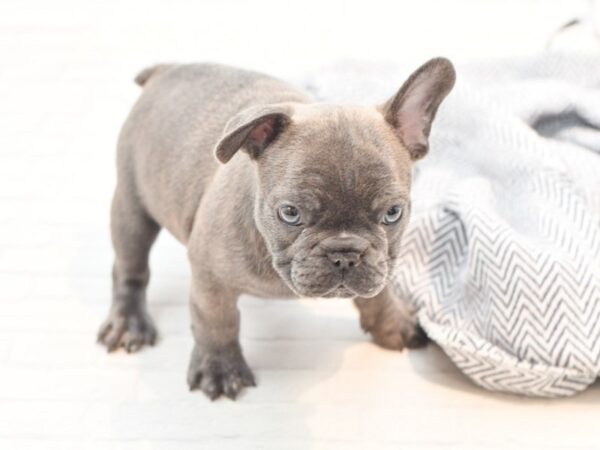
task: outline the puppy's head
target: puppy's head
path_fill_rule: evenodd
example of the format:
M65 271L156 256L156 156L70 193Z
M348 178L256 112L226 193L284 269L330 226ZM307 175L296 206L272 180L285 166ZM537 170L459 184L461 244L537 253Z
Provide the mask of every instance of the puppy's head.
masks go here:
M427 154L429 130L439 105L454 85L455 73L449 60L438 58L430 61L413 73L393 98L380 107L364 107L318 104L283 104L255 106L235 116L226 127L225 134L216 147L216 157L225 163L241 148L256 162L258 184L255 208L255 221L272 254L274 267L291 289L299 295L313 297L373 297L382 290L395 263L400 239L409 219L411 164Z

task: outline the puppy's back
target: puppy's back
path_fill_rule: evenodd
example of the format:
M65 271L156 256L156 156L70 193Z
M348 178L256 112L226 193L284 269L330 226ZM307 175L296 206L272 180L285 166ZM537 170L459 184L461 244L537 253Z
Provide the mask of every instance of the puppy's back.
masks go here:
M243 109L258 104L298 101L304 102L309 99L296 89L279 80L258 73L215 64L166 65L161 64L146 68L134 79L144 90L133 108L121 131L118 148L118 173L119 183L124 184L138 196L151 217L167 229L183 242L187 240L198 204L219 165L213 154L213 150L228 120Z

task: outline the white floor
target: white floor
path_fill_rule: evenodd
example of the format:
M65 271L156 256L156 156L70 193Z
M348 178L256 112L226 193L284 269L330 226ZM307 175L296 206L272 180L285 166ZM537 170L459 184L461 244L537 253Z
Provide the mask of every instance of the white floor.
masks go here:
M260 384L235 402L223 400L211 403L201 393L188 393L184 375L192 343L187 312L188 274L184 250L165 233L153 253L150 305L163 337L157 347L135 355L105 353L95 342L95 333L109 306L111 252L108 233L108 209L114 178L114 145L120 124L139 91L131 80L140 68L158 61L215 60L259 69L283 76L296 76L316 66L344 58L382 60L406 59L421 61L439 53L458 59L490 55L525 54L543 47L551 31L586 8L585 1L503 1L339 2L250 2L64 1L57 2L2 0L0 10L0 449L231 449L508 448L600 448L600 384L574 398L553 401L492 394L475 387L459 373L437 347L402 354L379 350L359 330L356 313L347 301L284 301L242 300L243 346Z

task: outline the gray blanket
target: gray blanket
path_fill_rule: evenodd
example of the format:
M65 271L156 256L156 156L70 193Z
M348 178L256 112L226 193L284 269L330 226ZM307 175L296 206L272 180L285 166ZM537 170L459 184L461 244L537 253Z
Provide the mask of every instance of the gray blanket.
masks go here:
M419 308L419 319L426 332L473 381L488 389L538 396L569 396L585 388L600 375L600 56L546 53L527 58L458 65L458 84L442 107L433 128L431 152L416 168L412 222L403 242L402 264L396 278L398 291ZM303 81L321 100L377 102L390 96L413 67L354 63L344 63L318 72Z

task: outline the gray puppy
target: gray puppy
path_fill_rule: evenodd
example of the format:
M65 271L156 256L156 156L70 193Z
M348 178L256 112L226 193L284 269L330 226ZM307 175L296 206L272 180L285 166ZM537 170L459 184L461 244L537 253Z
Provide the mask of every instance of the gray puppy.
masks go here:
M157 332L146 307L145 294L149 279L148 254L162 226L187 247L192 270L191 309L195 345L188 370L189 389L199 388L212 399L223 394L233 399L246 386L255 386L255 379L245 360L239 342L240 315L236 302L242 292L263 297L351 297L359 310L361 325L381 347L397 349L422 345L425 340L409 307L394 296L389 282L410 212L411 165L427 153L429 130L439 105L455 84L455 72L450 61L440 58L429 61L412 74L394 97L381 106L371 107L313 103L307 95L280 81L264 75L218 65L160 65L142 71L135 80L145 88L122 129L118 145L118 181L112 205L111 227L115 258L113 270L113 300L108 319L101 327L98 338L110 351L122 346L129 352L155 342Z

